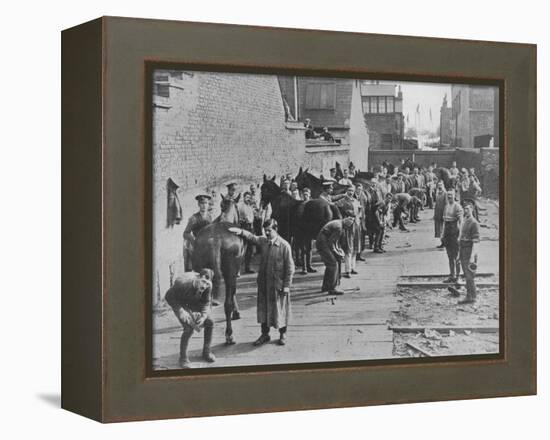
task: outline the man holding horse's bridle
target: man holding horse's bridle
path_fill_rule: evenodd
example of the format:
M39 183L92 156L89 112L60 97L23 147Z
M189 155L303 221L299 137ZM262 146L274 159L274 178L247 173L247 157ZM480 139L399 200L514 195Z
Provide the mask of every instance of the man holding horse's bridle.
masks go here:
M212 218L209 209L209 204L211 199L210 195L205 194L203 195L198 195L194 198L197 200L199 211L193 214L189 219L183 234L184 240L184 250L183 248L185 271L187 272L192 270L192 257L194 246L194 242L197 235L200 230L212 222Z
M255 347L271 341L269 333L271 327L278 329L280 334L279 345L286 345L287 331L290 315L290 288L295 268L290 244L278 234L278 225L276 219L267 219L263 225L265 236L257 236L245 230L233 227L229 228L231 232L254 244L260 249L261 257L257 282L258 286L257 305L257 320L261 325L261 335L254 343Z

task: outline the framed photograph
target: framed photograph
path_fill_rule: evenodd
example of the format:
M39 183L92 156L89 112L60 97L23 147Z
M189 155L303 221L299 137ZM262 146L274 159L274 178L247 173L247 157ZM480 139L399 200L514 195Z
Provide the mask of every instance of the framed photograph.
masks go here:
M104 422L533 394L536 390L536 202L536 45L482 42L104 17L62 32L63 214L62 407Z

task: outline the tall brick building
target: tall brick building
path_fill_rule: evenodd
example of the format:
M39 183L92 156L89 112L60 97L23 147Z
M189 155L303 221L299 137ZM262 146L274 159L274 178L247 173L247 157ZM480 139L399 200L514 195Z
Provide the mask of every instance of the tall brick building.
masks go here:
M351 160L359 170L368 170L368 156L369 134L362 113L360 87L360 81L352 79L339 78L279 77L282 93L290 112L290 116L302 122L309 118L316 131L320 133L324 126L332 133L337 141L332 144L315 140L306 142L306 163L315 170L326 175L337 160L345 167Z
M369 132L369 149L384 150L403 149L404 129L403 100L402 92L399 88L396 94L396 86L389 84L381 84L377 81L364 81L361 87L363 113Z
M493 87L482 86L452 85L452 142L453 146L460 148L471 148L488 146L490 138L495 137L495 126L497 126L495 118L495 107L498 107L498 101L495 97L496 89Z

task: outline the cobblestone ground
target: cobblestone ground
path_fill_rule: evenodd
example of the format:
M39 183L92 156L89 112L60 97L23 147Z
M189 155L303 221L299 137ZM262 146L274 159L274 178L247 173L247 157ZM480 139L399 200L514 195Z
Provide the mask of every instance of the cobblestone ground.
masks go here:
M215 323L213 350L218 359L214 364L201 362L202 334L195 334L191 339L189 352L193 368L253 365L261 365L379 359L424 356L406 343L418 342L422 351L435 356L476 353L484 354L498 351L498 333L455 332L448 334L433 333L431 327L439 325L472 325L482 322L484 326L498 326L498 287L481 291L479 305L458 307L454 298L448 297L444 289L415 288L411 290L398 289L396 284L411 275L428 274L447 274L447 261L445 252L435 248L439 241L433 237L432 211L426 209L420 213L422 222L409 226L410 232L390 231L385 254L375 254L368 250L364 252L365 262L358 262L359 275L342 280L342 287L350 290L342 297L330 297L320 292L324 267L318 257L314 255L314 267L319 271L315 274L295 275L291 296L293 314L288 333L288 344L282 347L276 344L277 334L272 328L272 342L256 348L251 344L259 335L259 325L256 321L256 275L245 275L238 279L238 296L242 319L232 322L237 344L229 347L224 344L225 321L223 315L223 307L215 307L212 313ZM153 322L153 360L155 370L178 369L179 343L181 329L171 310L165 307L155 311ZM478 248L479 272L495 273L491 280L498 279L498 207L493 201L484 200L481 214L482 240ZM428 332L395 333L390 329L394 325L415 325L428 327Z

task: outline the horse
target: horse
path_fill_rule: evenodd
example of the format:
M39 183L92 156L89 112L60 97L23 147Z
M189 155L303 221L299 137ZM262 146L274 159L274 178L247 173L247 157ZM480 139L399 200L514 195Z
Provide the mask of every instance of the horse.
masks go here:
M302 190L307 187L311 190L311 194L312 198L318 198L324 190L322 178L318 178L309 172L307 168L304 172L300 166L299 171L295 179L299 189ZM336 195L342 194L346 191L347 187L336 182L333 185L333 194Z
M212 222L224 222L231 223L235 225L239 225L239 216L238 211L236 206L242 194L239 194L234 200L221 194L222 200L220 204L221 210L220 215Z
M271 204L272 212L272 217L278 221L278 232L284 239L290 243L293 236L298 219L297 215L298 213L297 206L304 202L295 199L287 193L282 191L280 187L275 181L275 176L270 180L264 175L261 187L261 197L260 201L262 210L269 204Z
M216 221L200 230L196 238L192 261L193 270L198 271L204 268L212 269L214 273L212 284L212 294L214 299L218 299L220 295L221 282L222 276L225 284L225 294L224 309L226 320L225 336L227 345L235 344L231 321L240 317L236 296L237 276L244 254L244 240L228 230L235 224L223 221Z
M279 224L279 233L286 240L292 243L300 256L301 264L304 269L308 266L308 256L311 251L311 243L317 236L324 225L333 219L341 218L340 212L336 206L320 198L314 198L306 202L293 199L290 195L281 191L279 187L275 182L275 176L269 180L264 174L264 180L261 186L261 204L263 209L270 203L272 207L272 216Z

